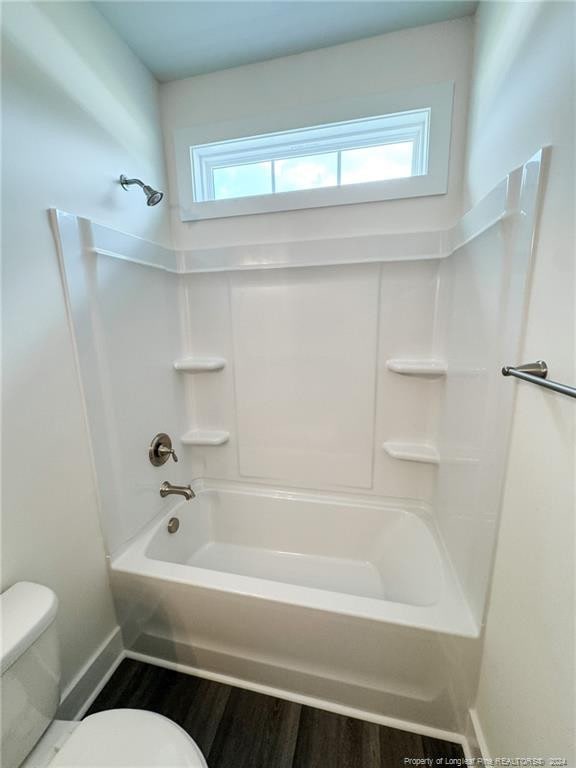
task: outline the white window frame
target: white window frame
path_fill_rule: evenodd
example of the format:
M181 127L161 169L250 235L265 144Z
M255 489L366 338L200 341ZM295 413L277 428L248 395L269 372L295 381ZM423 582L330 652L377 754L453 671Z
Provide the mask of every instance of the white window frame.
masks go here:
M270 162L313 155L340 153L347 150L405 142L412 142L414 146L411 171L411 176L425 175L427 170L430 108L418 110L300 129L200 145L191 147L190 154L195 200L199 202L214 201L214 169L263 162ZM340 162L337 162L337 186L340 186ZM272 194L277 194L274 185L274 174L272 169Z
M189 221L358 203L442 194L447 192L453 94L454 83L448 82L397 93L381 94L371 97L321 105L257 116L247 119L215 124L200 124L176 131L174 137L175 157L182 221ZM407 129L410 114L428 109L426 154L416 152L415 167L419 174L404 178L218 200L195 201L193 191L194 184L193 171L205 191L210 189L213 168L222 164L221 142L237 140L243 161L235 160L227 165L308 155L309 143L304 154L296 139L288 156L286 152L286 132L302 130L303 141L309 141L312 129L317 133L318 149L313 150L313 154L345 148L335 135L331 144L322 133L336 124L344 126L355 120L374 120L372 135L367 127L364 146L374 145L378 119L392 116L397 122L397 140L402 140L402 122ZM194 163L192 156L192 147L202 147ZM261 140L264 134L267 146L263 149ZM383 144L380 130L378 144Z

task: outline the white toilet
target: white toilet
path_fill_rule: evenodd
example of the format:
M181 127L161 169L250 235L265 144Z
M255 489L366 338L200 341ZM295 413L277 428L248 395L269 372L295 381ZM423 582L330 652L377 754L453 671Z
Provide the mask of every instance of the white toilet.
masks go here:
M208 768L204 758L192 739L176 724L163 716L146 711L126 709L105 711L88 717L81 722L55 721L54 717L59 704L60 667L58 642L54 625L57 609L57 597L48 587L20 581L0 596L0 613L2 620L1 675L2 685L1 764L3 768L65 768L153 768Z

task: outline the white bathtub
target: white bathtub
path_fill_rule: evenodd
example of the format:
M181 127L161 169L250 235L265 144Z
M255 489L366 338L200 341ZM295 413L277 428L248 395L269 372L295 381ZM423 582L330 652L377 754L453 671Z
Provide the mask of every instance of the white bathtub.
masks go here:
M423 510L363 499L345 500L317 495L257 489L212 489L200 490L193 501L179 503L113 560L113 570L142 575L337 613L465 636L478 635L432 525ZM179 517L180 528L172 535L166 528L171 516Z
M454 721L455 712L466 710L469 685L460 678L463 654L471 654L477 632L425 510L363 498L348 498L241 487L199 487L194 501L178 503L112 560L111 570L114 592L126 646L134 653L184 667L198 673L290 696L298 696L394 720L430 725L450 731L461 731L462 724ZM171 516L179 517L180 529L172 535L166 528Z

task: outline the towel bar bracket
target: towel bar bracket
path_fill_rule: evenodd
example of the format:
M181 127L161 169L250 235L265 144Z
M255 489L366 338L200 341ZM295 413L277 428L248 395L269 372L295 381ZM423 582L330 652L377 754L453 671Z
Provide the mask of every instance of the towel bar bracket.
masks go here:
M507 376L512 376L528 382L533 383L550 390L576 399L576 388L547 379L548 373L548 367L545 361L539 359L538 361L514 367L512 366L506 366L502 368L502 375Z

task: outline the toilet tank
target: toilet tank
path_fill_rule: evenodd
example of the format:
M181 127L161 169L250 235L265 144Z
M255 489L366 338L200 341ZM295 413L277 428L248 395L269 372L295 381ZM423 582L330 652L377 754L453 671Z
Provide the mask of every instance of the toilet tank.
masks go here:
M0 654L1 662L1 762L2 768L16 768L22 763L54 718L59 702L60 663L58 643L54 624L58 603L55 593L45 586L28 582L19 582L0 595L0 607L2 642Z

